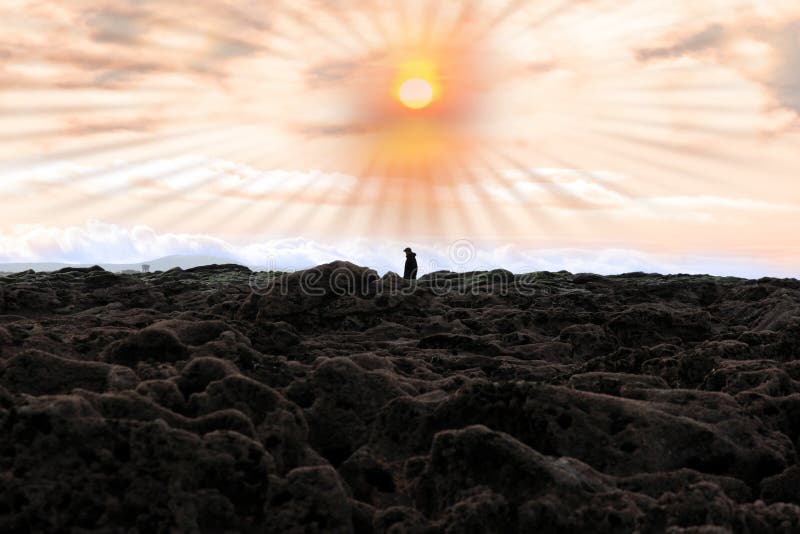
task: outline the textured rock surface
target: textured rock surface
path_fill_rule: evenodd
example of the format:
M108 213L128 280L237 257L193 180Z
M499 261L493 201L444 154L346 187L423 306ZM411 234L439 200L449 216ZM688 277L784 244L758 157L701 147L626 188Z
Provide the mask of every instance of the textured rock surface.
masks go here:
M0 532L380 532L433 533L488 532L800 532L800 302L800 281L632 274L608 277L564 273L435 273L411 285L390 272L381 279L374 271L341 261L281 277L230 265L121 276L95 268L0 276Z

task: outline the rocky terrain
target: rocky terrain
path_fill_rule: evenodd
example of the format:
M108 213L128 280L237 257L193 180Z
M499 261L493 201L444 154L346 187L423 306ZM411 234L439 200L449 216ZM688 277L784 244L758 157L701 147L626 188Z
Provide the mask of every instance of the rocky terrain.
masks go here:
M368 269L337 261L299 274L256 273L231 265L122 276L94 268L0 276L0 532L260 532L297 533L800 532L800 467L797 460L800 421L800 281L633 274L606 277L565 273L434 273L411 287L391 273L381 278Z

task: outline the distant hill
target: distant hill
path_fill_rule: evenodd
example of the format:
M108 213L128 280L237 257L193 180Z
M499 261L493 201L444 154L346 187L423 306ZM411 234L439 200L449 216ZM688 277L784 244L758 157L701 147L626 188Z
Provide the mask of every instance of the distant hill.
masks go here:
M235 259L200 255L172 255L138 263L98 263L100 267L112 272L119 272L127 270L141 272L141 264L150 264L150 271L164 271L176 267L184 269L206 265L233 263L238 263ZM67 267L90 267L96 264L74 264L49 262L33 263L21 263L0 263L0 272L11 273L25 271L31 269L38 272L55 271Z

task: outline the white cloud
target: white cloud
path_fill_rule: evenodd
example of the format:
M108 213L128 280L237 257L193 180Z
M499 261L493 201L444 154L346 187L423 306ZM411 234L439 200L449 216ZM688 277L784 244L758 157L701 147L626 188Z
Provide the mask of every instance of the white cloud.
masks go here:
M729 198L725 197L701 195L702 196L686 196L654 197L642 200L646 203L660 206L686 208L688 207L701 208L720 208L742 210L773 211L797 211L799 207L791 205L774 203L757 200L738 198Z
M221 196L254 197L271 194L290 194L306 191L326 192L325 198L330 201L342 200L356 188L358 179L350 175L313 169L300 171L279 169L271 170L260 170L251 166L230 161L191 154L173 158L160 158L139 162L118 161L102 166L81 165L70 163L62 163L28 168L8 173L0 184L0 193L23 195L34 193L41 188L57 188L63 193L115 196L121 193L145 196L162 195L179 192L187 198L202 199Z
M613 215L647 219L658 218L678 219L705 222L715 220L715 215L732 210L747 212L789 212L800 211L800 206L776 203L755 199L725 197L712 195L638 196L628 196L617 191L611 184L629 181L629 176L605 171L583 171L571 169L545 169L507 170L502 173L509 181L508 187L484 186L485 191L496 200L511 203L534 201L543 206L563 211L574 209L569 199L573 199L591 207Z
M19 225L9 233L0 233L0 262L59 262L89 264L98 263L137 263L171 255L204 255L221 257L259 269L291 270L304 268L340 259L372 267L382 273L390 270L399 271L403 268L403 249L410 244L418 254L421 273L439 270L467 271L503 268L519 273L547 270L612 274L636 271L671 273L705 273L751 277L772 276L797 276L797 272L788 267L738 256L709 254L684 256L658 254L627 248L528 248L511 244L458 242L418 244L380 240L355 239L336 242L321 242L302 238L280 239L248 243L233 243L211 235L197 234L160 233L146 226L123 227L98 221L89 221L85 225L62 228L39 225Z

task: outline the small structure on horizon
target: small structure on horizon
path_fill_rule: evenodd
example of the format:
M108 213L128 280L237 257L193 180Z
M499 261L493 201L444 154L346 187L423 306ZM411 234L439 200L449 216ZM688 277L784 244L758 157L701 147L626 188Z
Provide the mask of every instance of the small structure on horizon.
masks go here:
M150 265L148 264L142 264L141 267L143 273L149 273L150 271Z

